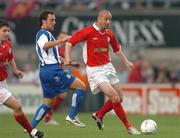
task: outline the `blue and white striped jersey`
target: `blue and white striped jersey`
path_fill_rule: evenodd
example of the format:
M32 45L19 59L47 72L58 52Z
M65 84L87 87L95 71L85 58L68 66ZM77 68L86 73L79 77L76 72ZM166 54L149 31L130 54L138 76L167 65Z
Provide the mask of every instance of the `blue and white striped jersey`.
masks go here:
M36 37L36 51L39 58L40 67L41 66L43 66L47 64L54 64L61 63L60 58L59 60L58 46L56 46L52 48L45 50L43 50L44 45L49 41L54 41L55 39L53 35L49 31L44 29L41 29L37 32Z

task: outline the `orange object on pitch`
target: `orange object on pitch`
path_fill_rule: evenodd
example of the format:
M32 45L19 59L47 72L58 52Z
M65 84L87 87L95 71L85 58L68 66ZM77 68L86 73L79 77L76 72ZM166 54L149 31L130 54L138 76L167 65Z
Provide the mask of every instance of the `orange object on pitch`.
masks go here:
M74 67L73 66L72 73L72 74L78 78L83 82L84 82L85 85L88 89L89 85L88 80L86 72L86 69L83 67L78 68Z

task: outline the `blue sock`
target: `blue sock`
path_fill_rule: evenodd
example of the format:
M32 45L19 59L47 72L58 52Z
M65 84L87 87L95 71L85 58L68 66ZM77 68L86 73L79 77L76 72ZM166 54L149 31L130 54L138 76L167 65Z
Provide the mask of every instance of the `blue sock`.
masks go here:
M37 125L44 117L48 112L50 108L51 107L46 106L48 105L43 104L41 105L40 105L38 109L37 109L35 114L31 122L32 127L35 128Z
M72 97L72 104L69 112L69 116L70 118L74 118L77 114L79 108L81 104L84 99L86 94L85 90L80 89L76 89Z

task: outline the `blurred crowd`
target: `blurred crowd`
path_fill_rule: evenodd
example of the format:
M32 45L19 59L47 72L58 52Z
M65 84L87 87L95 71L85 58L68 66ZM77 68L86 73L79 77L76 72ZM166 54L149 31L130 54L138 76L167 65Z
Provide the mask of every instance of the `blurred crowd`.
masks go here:
M126 10L133 9L137 10L150 9L172 9L179 8L180 6L180 0L0 0L0 12L2 17L3 15L7 18L12 19L17 19L26 17L39 12L40 11L46 9L57 11L57 13L64 12L70 12L75 11L79 12L84 11L93 11L100 10L105 8L111 10L120 10L118 9Z
M67 12L76 11L82 13L84 13L80 11L93 11L100 10L104 8L112 10L128 10L133 9L137 10L150 9L173 9L180 8L180 0L0 0L0 15L12 20L15 19L19 19L30 16L39 12L45 9L54 10L57 14L61 12ZM173 69L173 68L168 66L166 63L154 64L147 61L141 57L139 57L134 61L135 65L133 71L128 71L125 66L120 66L116 67L119 78L122 83L161 83L176 82L180 82L180 68ZM19 80L14 74L9 71L9 81L13 83L15 82L28 83L33 83L38 86L38 70L34 70L34 68L29 64L25 64L22 68L25 73L24 78ZM11 35L14 36L11 40L14 42L15 40L15 35Z
M162 63L157 65L151 63L141 57L138 57L134 62L134 66L133 70L129 71L125 66L115 66L117 73L119 79L121 83L150 83L148 84L155 83L179 83L180 81L180 69L176 68L177 69L173 69L173 68L168 66L166 63ZM14 83L33 84L39 87L40 83L39 85L38 69L34 69L30 64L24 64L22 67L23 72L24 70L24 77L21 79L17 78L9 69L9 76L8 80L10 83ZM70 71L75 75L81 79L82 77L84 82L85 79L86 85L88 83L86 79L84 78L85 76L85 67L84 65L78 68L71 68Z
M130 71L129 71L124 67L117 67L118 76L120 80L120 82L125 83L176 83L180 82L180 69L176 68L174 68L167 66L170 64L166 64L166 62L161 63L157 65L149 62L141 57L138 57L134 63L134 68Z

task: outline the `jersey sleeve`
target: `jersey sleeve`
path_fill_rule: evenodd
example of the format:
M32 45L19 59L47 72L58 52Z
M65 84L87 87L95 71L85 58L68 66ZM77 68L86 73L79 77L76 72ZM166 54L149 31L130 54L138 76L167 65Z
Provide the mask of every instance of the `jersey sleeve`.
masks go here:
M120 49L121 51L121 46L117 41L113 33L111 33L111 36L110 43L112 47L114 53L117 53Z
M11 48L9 48L9 61L13 59L14 57L14 55Z
M12 49L12 45L10 40L8 40L6 41L9 47L8 48L8 61L11 61L14 57L14 55Z
M83 29L79 31L72 35L72 37L66 42L69 44L73 45L73 46L82 41L84 41L88 38L87 37L89 31L86 27L85 29Z
M37 43L42 50L43 48L46 42L47 44L48 40L48 36L45 34L43 34L38 38Z
M64 59L64 52L65 54L64 50L65 52L65 47L58 47L59 56L63 57Z

